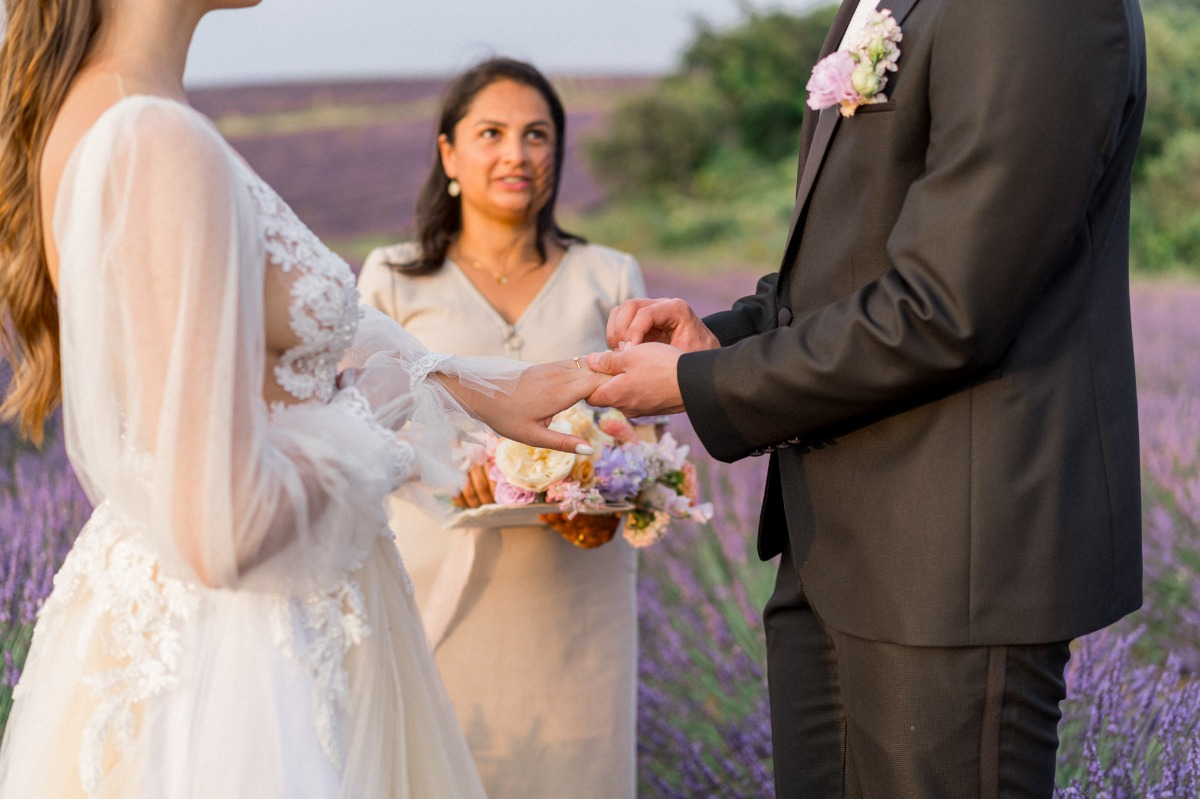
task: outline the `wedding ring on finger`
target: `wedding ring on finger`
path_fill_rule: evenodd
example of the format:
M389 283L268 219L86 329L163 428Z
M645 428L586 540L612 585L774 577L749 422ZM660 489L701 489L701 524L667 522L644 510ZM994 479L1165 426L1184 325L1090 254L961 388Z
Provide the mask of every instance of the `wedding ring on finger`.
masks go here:
M581 361L581 356L574 356L573 359L576 369L582 368Z

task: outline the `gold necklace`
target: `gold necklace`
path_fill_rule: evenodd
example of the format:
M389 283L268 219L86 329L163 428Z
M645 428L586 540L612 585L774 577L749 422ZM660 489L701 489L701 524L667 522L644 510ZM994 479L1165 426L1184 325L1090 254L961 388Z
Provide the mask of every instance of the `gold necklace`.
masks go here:
M511 280L529 275L536 271L545 264L539 262L523 272L519 273L515 276L511 276L506 272L500 272L492 269L482 264L478 259L468 256L460 251L460 255L462 255L474 269L484 272L492 276L496 283L500 285L507 285Z

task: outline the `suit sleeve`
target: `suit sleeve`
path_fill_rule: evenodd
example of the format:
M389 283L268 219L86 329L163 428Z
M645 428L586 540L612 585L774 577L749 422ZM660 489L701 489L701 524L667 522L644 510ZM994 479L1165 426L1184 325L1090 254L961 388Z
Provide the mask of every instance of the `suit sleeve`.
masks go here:
M774 326L777 310L777 287L778 273L771 273L760 278L755 294L746 296L736 301L730 310L718 312L705 317L703 321L724 347L748 337L760 333Z
M927 92L929 130L924 172L910 185L886 248L892 266L882 277L785 327L750 336L721 349L682 356L678 374L687 412L710 453L725 461L780 442L804 439L866 421L956 390L997 365L1048 282L1102 231L1089 231L1088 208L1102 181L1108 181L1118 143L1136 135L1141 113L1134 85L1137 28L1122 2L1015 0L992 2L943 2L933 23ZM717 326L736 329L723 318Z

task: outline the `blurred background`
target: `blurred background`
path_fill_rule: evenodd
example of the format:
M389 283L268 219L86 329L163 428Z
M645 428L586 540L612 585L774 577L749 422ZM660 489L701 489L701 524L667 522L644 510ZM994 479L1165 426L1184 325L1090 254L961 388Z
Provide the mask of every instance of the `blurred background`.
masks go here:
M569 112L569 149L559 208L565 228L639 257L653 296L682 296L707 313L752 290L756 276L777 268L792 206L804 85L836 9L810 0L764 5L728 0L613 0L598 5L539 0L511 3L445 0L436 4L365 0L267 0L256 9L214 13L202 23L188 67L191 100L318 234L356 268L372 247L409 238L415 194L434 156L433 117L446 77L494 54L527 59L552 75ZM1192 0L1143 0L1150 61L1150 104L1135 176L1132 243L1133 305L1142 417L1147 603L1140 613L1078 644L1069 671L1072 695L1064 705L1059 783L1068 797L1199 796L1200 792L1200 417L1200 59L1200 10ZM642 641L639 734L641 794L648 797L764 797L772 791L760 614L775 570L753 557L753 538L765 463L757 459L727 467L697 459L717 516L706 526L679 526L663 543L643 553L639 593ZM0 639L3 652L0 722L6 714L37 609L88 510L54 431L39 452L3 426L0 435ZM673 432L696 444L684 419Z

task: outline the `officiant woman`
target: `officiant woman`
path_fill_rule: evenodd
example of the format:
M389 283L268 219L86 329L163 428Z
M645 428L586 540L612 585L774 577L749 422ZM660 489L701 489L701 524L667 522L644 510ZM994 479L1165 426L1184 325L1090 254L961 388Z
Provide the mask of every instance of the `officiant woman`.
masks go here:
M489 797L496 799L632 799L636 792L635 750L637 633L634 550L619 536L601 546L585 550L565 538L588 541L594 530L565 528L566 537L547 525L447 530L432 518L398 531L397 543L411 572L426 631ZM363 301L390 315L432 349L466 355L494 355L539 363L605 349L605 326L611 308L645 292L640 268L632 256L590 243L559 228L554 214L565 151L565 112L555 89L535 67L513 60L493 58L460 75L445 92L433 162L417 203L415 240L377 249L365 261L359 280ZM473 507L495 500L485 467L476 468L459 504ZM414 514L397 499L393 510L408 518Z

